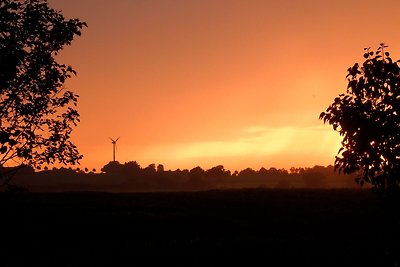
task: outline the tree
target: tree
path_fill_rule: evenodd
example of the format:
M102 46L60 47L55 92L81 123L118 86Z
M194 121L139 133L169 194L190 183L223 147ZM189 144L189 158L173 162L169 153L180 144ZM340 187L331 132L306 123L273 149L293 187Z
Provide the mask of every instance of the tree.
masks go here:
M81 35L81 30L87 24L77 19L70 19L66 20L60 12L50 8L46 0L1 0L0 5L0 167L2 168L10 161L17 165L26 165L38 167L42 164L51 164L55 162L66 164L77 164L82 157L79 153L76 146L69 140L73 128L79 121L79 114L76 109L78 96L72 92L67 90L63 86L66 80L77 73L71 67L57 62L55 57L66 45L70 45L76 35ZM2 175L3 180L8 180Z
M399 61L392 60L385 44L381 44L375 53L369 48L365 48L364 57L365 61L361 66L357 63L348 69L347 79L348 83L346 93L340 94L319 118L328 123L343 137L342 144L335 161L335 170L342 171L346 174L357 173L361 176L355 180L362 186L365 182L372 184L374 188L387 193L397 191L400 184L400 76Z

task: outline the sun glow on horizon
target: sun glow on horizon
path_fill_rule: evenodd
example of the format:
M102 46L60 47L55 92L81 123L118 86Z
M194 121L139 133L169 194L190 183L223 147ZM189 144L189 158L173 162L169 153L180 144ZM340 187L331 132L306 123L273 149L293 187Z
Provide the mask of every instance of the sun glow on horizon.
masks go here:
M308 167L307 162L313 162L314 165L323 164L330 165L340 146L340 139L337 133L332 132L330 128L326 126L298 127L275 127L253 126L242 130L238 132L236 137L229 140L206 141L189 143L177 143L168 145L156 146L142 152L141 155L143 162L148 162L156 159L158 162L163 163L172 168L187 168L194 167L193 162L197 165L203 167L211 167L220 164L224 165L227 169L237 169L249 167L257 165L261 167L270 167L289 168L293 166L304 167ZM254 158L265 159L258 163ZM323 155L329 154L328 160Z

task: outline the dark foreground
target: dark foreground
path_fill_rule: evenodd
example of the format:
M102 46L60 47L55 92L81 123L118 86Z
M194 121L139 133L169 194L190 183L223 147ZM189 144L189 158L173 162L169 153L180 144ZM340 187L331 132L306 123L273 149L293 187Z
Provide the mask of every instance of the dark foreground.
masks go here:
M188 193L143 193L121 194L99 193L66 193L0 194L1 222L1 235L0 266L153 266L162 264L168 266L396 266L400 254L399 231L398 219L382 205L376 196L366 191L339 190L297 191L258 190L237 190Z

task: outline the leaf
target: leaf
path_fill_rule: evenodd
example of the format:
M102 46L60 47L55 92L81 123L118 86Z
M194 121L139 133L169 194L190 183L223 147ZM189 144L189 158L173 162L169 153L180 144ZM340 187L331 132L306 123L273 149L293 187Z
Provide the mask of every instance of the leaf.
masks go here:
M11 135L14 137L18 137L20 135L21 131L19 130L15 130L13 134Z
M2 144L7 143L10 137L10 133L4 131L0 131L0 143Z
M7 152L8 148L7 146L2 146L0 149L0 154L5 154Z
M14 146L18 144L18 142L16 140L12 139L10 139L8 143L9 143L10 146Z

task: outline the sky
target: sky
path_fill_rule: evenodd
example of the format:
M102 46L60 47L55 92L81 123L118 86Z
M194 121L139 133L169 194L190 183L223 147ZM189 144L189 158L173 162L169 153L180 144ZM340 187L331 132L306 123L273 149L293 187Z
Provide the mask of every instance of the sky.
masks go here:
M168 169L201 167L206 168L222 165L231 170L266 167L286 168L333 164L335 156L340 146L340 136L317 118L325 110L337 95L345 91L347 68L362 60L363 48L370 47L375 50L381 42L388 44L393 59L400 58L400 34L398 30L400 23L400 1L339 0L146 0L49 0L50 6L62 12L66 18L78 18L88 23L81 37L77 37L70 46L65 48L58 57L60 62L73 66L78 74L66 83L67 88L80 95L78 108L82 121L74 131L72 139L84 156L80 167L99 169L113 158L110 138L118 138L116 159L120 162L136 161L144 167L152 163L163 164Z

